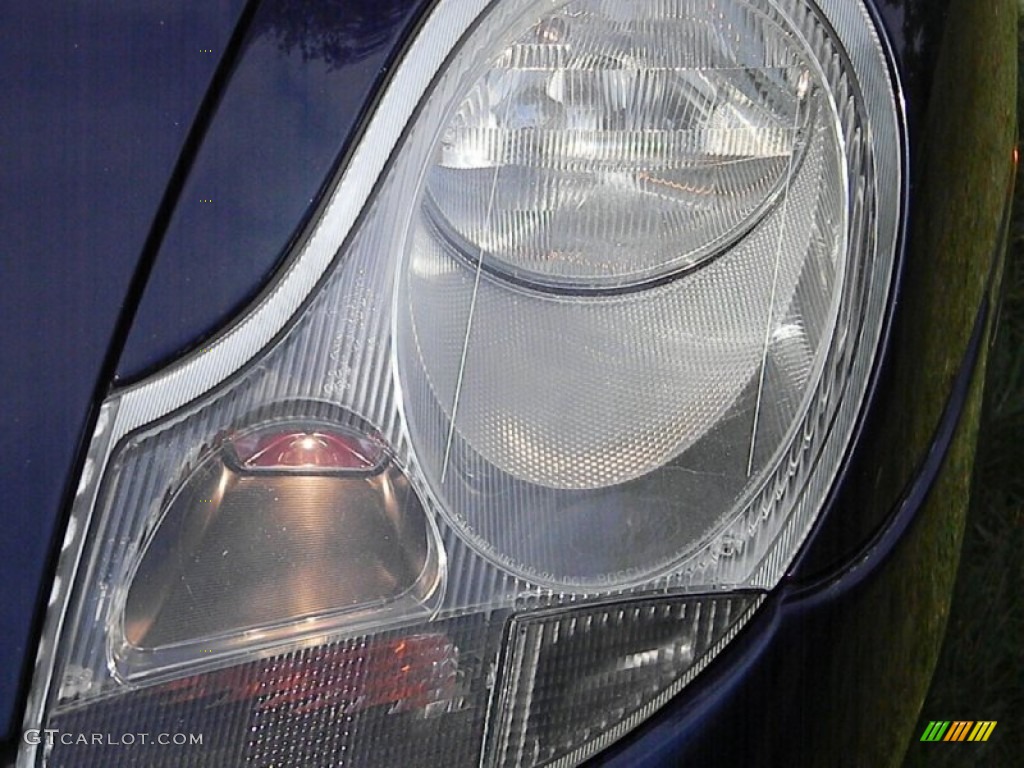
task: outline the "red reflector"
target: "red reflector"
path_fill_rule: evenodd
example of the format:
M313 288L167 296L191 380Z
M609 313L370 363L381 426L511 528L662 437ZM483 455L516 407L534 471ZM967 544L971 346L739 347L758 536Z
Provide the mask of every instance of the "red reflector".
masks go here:
M235 439L233 443L239 459L246 468L281 469L309 468L351 470L370 470L379 465L384 456L382 446L369 437L325 430L321 428L309 431L297 431L293 427L287 431L273 431L259 432Z
M450 699L455 693L458 651L445 634L424 634L396 640L371 642L358 646L320 647L288 659L267 664L256 673L239 675L238 667L190 677L167 684L166 689L176 692L173 703L212 698L218 702L251 700L256 711L286 708L298 714L334 707L348 715L380 705L392 705L401 710L423 708L433 703Z

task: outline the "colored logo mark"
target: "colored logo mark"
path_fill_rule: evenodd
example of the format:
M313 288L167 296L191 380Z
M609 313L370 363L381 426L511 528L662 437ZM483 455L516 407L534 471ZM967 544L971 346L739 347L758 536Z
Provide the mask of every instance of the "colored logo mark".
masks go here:
M982 742L988 740L998 721L930 721L921 736L919 741L938 741L961 742L965 741Z

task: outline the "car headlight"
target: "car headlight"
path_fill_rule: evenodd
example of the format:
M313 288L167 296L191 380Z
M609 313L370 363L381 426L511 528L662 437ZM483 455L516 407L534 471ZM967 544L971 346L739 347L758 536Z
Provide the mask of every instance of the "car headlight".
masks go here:
M105 750L58 741L22 751L22 765L147 765L575 764L635 726L687 683L737 630L780 578L819 512L850 438L873 364L893 266L901 183L898 114L885 55L864 7L844 0L503 0L439 5L425 21L317 223L276 285L214 348L106 401L96 430L59 568L26 724L62 732L187 731L204 735L202 745Z

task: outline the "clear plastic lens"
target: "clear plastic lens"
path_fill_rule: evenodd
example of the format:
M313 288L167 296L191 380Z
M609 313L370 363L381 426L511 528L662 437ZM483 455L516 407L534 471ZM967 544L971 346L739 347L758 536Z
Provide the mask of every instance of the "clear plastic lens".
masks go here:
M847 170L835 99L854 99L842 82L829 83L818 61L835 55L827 38L810 50L792 23L767 4L725 0L709 15L707 4L685 0L656 4L576 0L532 20L475 80L437 140L409 234L398 299L397 351L410 428L420 462L447 509L474 539L514 570L563 585L633 579L666 567L689 551L758 483L787 438L832 341L848 256ZM570 549L549 547L549 533Z
M814 100L807 100L811 62L789 30L764 9L739 2L720 3L711 15L700 2L663 3L653 10L637 4L592 0L572 2L534 22L497 57L466 95L445 128L427 179L424 207L441 243L472 262L479 259L494 272L525 283L574 291L623 288L664 277L699 264L746 234L778 199L809 137Z
M689 681L778 581L819 511L850 438L874 358L890 282L900 195L898 117L885 59L864 7L850 0L470 0L436 5L394 75L360 146L289 273L214 349L109 400L90 455L96 469L76 496L26 726L80 732L193 731L211 740L179 750L25 747L23 766L302 765L572 765L623 734ZM329 267L313 298L297 308Z
M501 673L501 692L495 702L484 764L490 766L574 764L615 740L631 724L644 717L680 688L714 647L726 640L760 599L750 594L730 597L683 600L656 599L547 612L512 620L509 630L508 650Z
M421 614L439 584L438 542L423 507L406 478L372 437L340 424L277 421L236 436L226 436L202 457L170 500L133 573L123 604L123 639L114 655L125 677L153 670L195 653L221 654L264 633L279 641L314 624L351 623L370 610L379 618L382 610Z
M240 766L314 768L378 768L382 766L478 766L481 734L486 718L488 665L500 649L500 628L478 616L436 622L422 631L377 631L374 635L335 639L258 658L250 657L227 669L184 673L177 678L140 688L124 687L85 706L59 710L46 727L68 734L110 733L103 743L55 739L44 765L65 768L236 768ZM135 740L122 744L123 733Z

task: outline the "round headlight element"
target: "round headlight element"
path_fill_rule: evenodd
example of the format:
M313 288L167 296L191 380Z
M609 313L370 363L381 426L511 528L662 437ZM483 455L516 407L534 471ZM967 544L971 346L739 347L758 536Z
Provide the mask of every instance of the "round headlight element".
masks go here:
M843 345L856 337L864 274L872 269L874 155L855 74L845 52L813 5L765 0L677 0L659 3L573 0L531 5L486 42L466 41L477 62L455 65L438 90L447 103L434 109L439 121L408 230L398 298L397 353L410 431L419 461L448 513L482 548L516 571L564 585L629 579L669 567L704 543L760 491L809 459L824 434L808 427L837 406L814 392L833 390Z
M426 182L424 204L437 231L455 253L511 280L542 289L580 293L634 289L664 279L715 257L750 231L778 201L815 128L820 98L811 93L813 59L781 18L763 8L739 2L718 3L713 15L699 4L666 4L653 9L632 3L573 2L536 20L495 58L458 105L443 132Z

